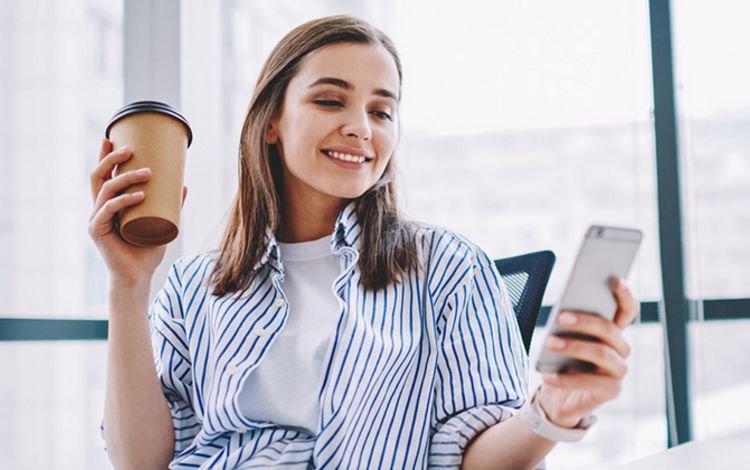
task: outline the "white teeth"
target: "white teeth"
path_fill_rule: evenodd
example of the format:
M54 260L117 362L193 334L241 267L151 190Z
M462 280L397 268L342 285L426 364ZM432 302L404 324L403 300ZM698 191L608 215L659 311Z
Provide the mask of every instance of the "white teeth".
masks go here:
M330 151L325 152L330 156L337 159L349 162L360 163L360 164L365 162L366 158L362 156L357 156L336 152Z

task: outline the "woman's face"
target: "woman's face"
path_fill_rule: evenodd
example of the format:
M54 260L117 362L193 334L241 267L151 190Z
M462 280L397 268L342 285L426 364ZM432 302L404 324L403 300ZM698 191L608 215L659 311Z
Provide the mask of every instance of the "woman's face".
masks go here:
M343 43L323 47L305 56L297 75L289 81L280 115L272 120L267 136L267 143L276 145L283 162L282 167L285 198L350 199L359 197L376 183L383 173L394 151L398 139L397 110L397 95L400 83L394 59L383 46L369 44Z

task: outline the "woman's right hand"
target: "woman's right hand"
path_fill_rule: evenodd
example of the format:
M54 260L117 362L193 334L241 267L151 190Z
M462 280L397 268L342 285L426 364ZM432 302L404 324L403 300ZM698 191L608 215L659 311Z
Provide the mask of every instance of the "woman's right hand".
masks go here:
M124 172L113 178L113 171L115 167L131 158L133 152L125 146L113 152L111 140L103 139L99 157L99 162L91 174L91 189L94 205L89 225L89 234L103 257L110 273L110 282L126 285L133 285L144 282L150 282L154 272L163 259L166 250L165 246L149 247L136 247L124 241L116 231L113 223L116 215L122 209L140 204L144 198L144 193L140 191L129 194L123 192L134 184L144 183L150 179L151 173L149 168ZM183 202L185 195L185 188L183 188Z

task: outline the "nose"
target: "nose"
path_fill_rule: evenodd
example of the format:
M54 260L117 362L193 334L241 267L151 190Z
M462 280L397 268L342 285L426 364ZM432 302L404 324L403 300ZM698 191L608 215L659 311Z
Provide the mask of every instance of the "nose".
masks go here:
M354 110L346 114L345 122L341 129L341 133L346 137L351 137L365 142L371 140L372 136L372 130L369 121L369 114L364 110Z

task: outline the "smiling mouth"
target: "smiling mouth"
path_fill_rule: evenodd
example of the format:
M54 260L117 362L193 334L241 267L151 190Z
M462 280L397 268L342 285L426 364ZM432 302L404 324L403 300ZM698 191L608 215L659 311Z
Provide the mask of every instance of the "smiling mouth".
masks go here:
M362 156L356 155L352 155L344 153L327 150L321 150L324 154L331 158L346 162L360 164L371 161L373 159Z

